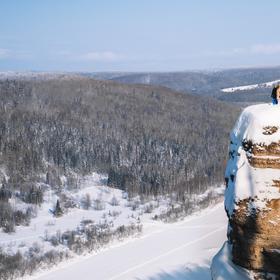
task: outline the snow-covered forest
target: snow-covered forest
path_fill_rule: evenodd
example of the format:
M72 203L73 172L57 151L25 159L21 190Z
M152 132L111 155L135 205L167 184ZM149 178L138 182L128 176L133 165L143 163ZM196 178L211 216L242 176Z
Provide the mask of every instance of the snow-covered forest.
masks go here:
M213 188L222 184L223 172L227 150L227 135L239 110L235 107L210 99L179 93L159 86L129 85L68 75L47 79L3 79L0 83L0 120L1 134L0 143L1 161L0 216L2 259L1 275L3 279L33 272L43 263L56 263L69 257L69 250L75 254L101 247L117 238L138 234L142 231L142 220L146 215L149 219L169 222L175 221L201 207L205 207L218 200L222 193ZM103 181L93 182L89 178L103 174ZM104 191L98 192L97 185L104 186ZM86 187L87 180L93 183Z

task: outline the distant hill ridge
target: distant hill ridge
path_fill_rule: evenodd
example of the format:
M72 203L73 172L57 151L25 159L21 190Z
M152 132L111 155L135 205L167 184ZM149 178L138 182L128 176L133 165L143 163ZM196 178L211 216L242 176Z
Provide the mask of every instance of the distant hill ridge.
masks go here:
M10 79L23 80L39 80L62 79L92 78L99 80L111 80L127 84L140 84L162 86L181 92L204 96L211 96L223 101L232 102L254 103L259 102L268 102L272 84L280 81L280 67L268 67L266 68L246 68L210 71L159 72L143 72L139 73L125 72L75 72L15 72L11 71L5 72L0 72L0 80Z
M8 79L9 80L13 79L18 80L40 80L59 79L68 79L81 77L81 75L73 72L50 72L46 71L42 72L32 71L4 71L0 72L0 80L4 80Z
M267 67L265 68L245 68L224 70L208 71L165 72L159 73L118 73L94 73L93 76L100 79L109 79L119 81L125 83L135 84L139 83L141 84L162 85L181 92L186 92L198 95L206 96L212 96L221 100L231 102L249 102L253 103L260 102L265 102L269 100L270 87L268 82L273 81L278 81L280 77L280 67ZM258 86L250 87L247 85L262 85ZM239 87L238 92L234 88ZM250 95L246 94L249 90Z

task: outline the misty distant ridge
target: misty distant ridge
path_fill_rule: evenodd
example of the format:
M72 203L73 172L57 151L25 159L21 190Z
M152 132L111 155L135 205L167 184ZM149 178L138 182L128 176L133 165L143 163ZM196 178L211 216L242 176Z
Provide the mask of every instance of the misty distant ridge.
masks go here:
M211 96L223 101L232 102L250 103L267 102L269 99L271 88L280 78L280 66L276 67L242 68L236 69L218 70L174 72L158 73L132 73L123 75L120 72L118 76L117 73L93 73L92 76L99 79L108 79L131 84L142 84L159 85L171 88L177 91L204 96ZM236 87L239 90L234 90ZM228 88L232 89L227 91Z
M65 79L73 77L80 77L80 75L76 73L72 72L63 72L39 71L3 71L1 72L0 73L0 80L10 79L27 80L44 80L61 78Z
M267 102L269 99L269 94L274 83L280 80L280 66L275 67L241 68L232 69L218 70L183 71L179 72L52 72L48 71L42 72L29 71L19 72L14 71L0 72L0 80L10 79L29 80L70 79L92 78L99 80L110 80L128 84L136 84L155 85L167 87L180 92L204 96L211 96L223 101L234 102L247 102L251 103L260 102Z
M277 75L280 71L280 64L279 66L257 67L246 67L222 69L217 68L209 69L194 70L174 71L138 71L134 72L128 71L103 71L99 72L79 71L39 71L35 70L17 71L0 71L0 79L7 78L38 77L36 78L45 77L74 76L82 76L91 77L99 79L123 79L128 76L132 78L141 77L154 77L159 76L166 77L171 75L174 76L204 75L215 76L220 74L222 75L233 74L234 76L238 76L238 72L249 76L243 78L248 81L250 81L250 75L264 74L266 78L273 77L273 72ZM261 81L265 83L265 80Z

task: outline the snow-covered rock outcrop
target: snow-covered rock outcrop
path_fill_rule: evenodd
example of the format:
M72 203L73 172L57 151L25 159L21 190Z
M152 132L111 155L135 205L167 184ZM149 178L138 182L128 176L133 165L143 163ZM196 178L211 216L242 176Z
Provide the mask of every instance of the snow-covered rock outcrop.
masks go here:
M257 271L274 274L280 276L280 105L262 104L248 107L243 111L236 124L231 134L229 157L225 175L226 184L225 201L225 209L227 213L229 221L228 232L228 240L221 250L214 258L212 264L212 275L213 279L254 279L250 271Z

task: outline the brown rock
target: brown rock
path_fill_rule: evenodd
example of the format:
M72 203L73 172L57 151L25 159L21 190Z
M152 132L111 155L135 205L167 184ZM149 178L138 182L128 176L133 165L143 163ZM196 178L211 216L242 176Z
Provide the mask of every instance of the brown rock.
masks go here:
M280 169L280 157L267 157L263 156L259 157L255 156L247 156L249 161L251 165L252 166L256 168L269 168Z
M237 209L229 219L229 223L232 229L229 235L229 240L233 245L232 254L233 262L248 269L273 273L280 276L280 199L273 199L267 201L265 210L257 211L252 211L252 206L258 197L255 197L239 201ZM243 146L244 150L247 150L247 157L249 162L253 167L260 168L269 168L280 169L280 143L263 146L246 142ZM280 179L278 180L271 180L271 186L278 187L280 192ZM280 178L280 170L279 175Z
M266 104L258 104L244 109L231 133L229 157L225 173L226 186L225 195L225 209L229 218L228 239L224 245L213 259L211 267L211 273L213 280L224 279L234 280L239 278L251 280L280 279L280 156L280 107Z

